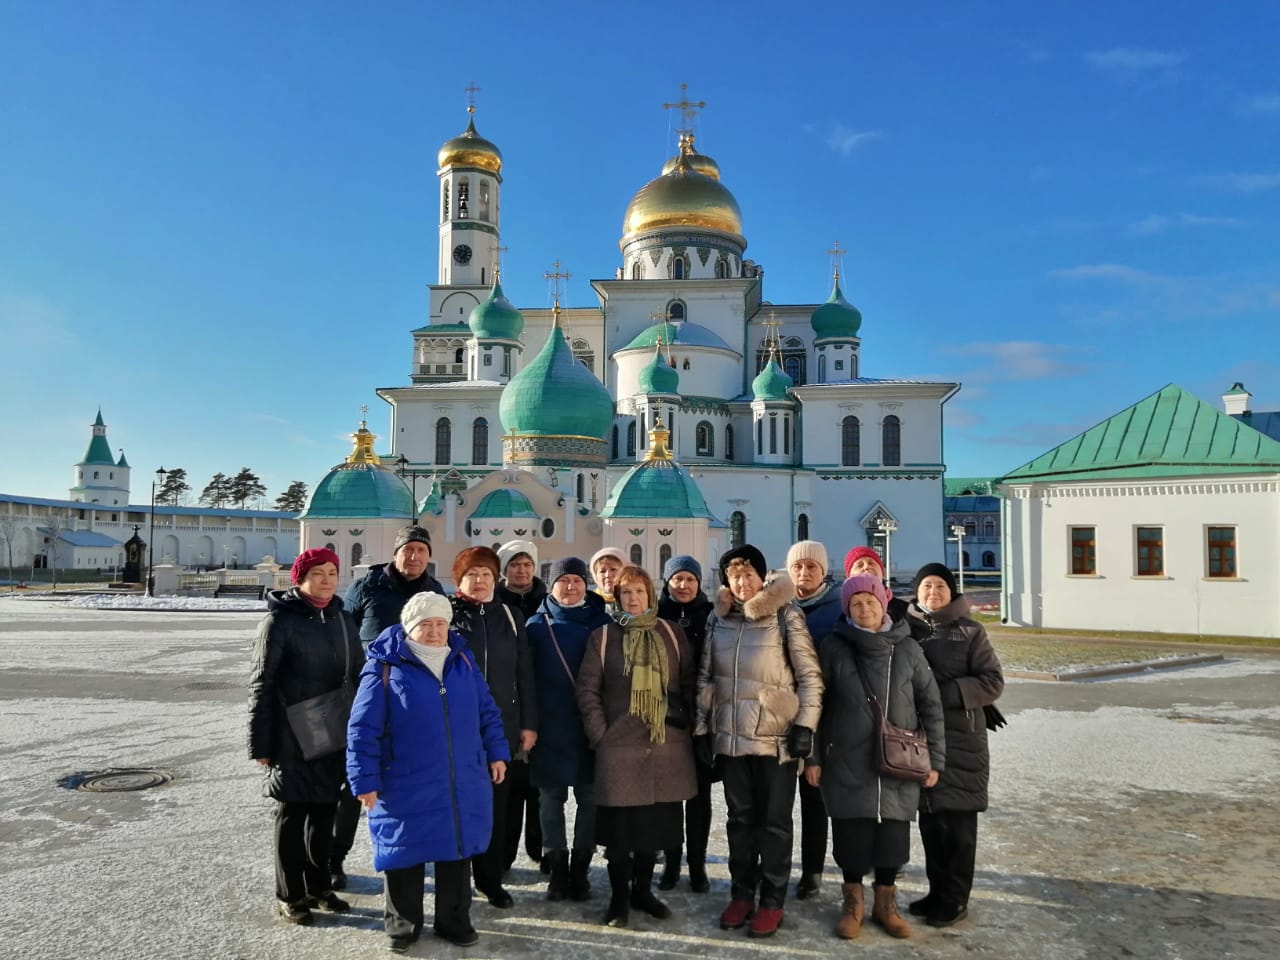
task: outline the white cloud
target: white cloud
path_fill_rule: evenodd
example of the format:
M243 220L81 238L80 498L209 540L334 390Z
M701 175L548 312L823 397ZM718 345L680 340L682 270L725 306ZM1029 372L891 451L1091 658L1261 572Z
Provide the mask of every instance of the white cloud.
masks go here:
M1238 193L1249 194L1264 192L1280 187L1280 172L1268 173L1234 173L1207 175L1194 178L1194 182L1211 187Z
M881 139L883 135L882 131L854 131L841 124L835 124L827 138L827 145L846 159L860 144L870 141Z
M987 365L967 375L967 379L975 379L979 381L1038 380L1074 376L1084 371L1084 366L1070 359L1081 352L1081 348L1035 341L997 341L993 342L974 342L947 348L946 352L953 355L970 357L990 361Z
M1128 224L1128 232L1133 235L1142 236L1155 235L1177 227L1238 227L1243 225L1245 221L1231 217L1205 216L1185 213L1174 215L1151 215Z
M1120 47L1102 51L1094 51L1086 54L1085 59L1091 66L1101 70L1131 75L1160 71L1169 71L1177 67L1185 60L1185 56L1180 53L1142 48Z

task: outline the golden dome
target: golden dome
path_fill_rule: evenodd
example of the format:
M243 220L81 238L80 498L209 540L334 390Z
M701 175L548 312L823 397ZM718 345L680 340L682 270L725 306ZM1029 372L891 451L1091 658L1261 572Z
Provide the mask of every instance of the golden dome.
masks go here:
M709 177L714 180L720 181L720 169L718 164L712 157L691 150L687 157L689 165L697 172ZM668 160L662 170L663 175L669 174L675 169L681 158L677 156Z
M720 182L715 161L693 151L692 137L682 138L680 155L666 164L662 175L649 182L634 195L625 213L623 243L635 237L657 229L670 228L689 228L713 231L727 236L745 247L740 209L733 195ZM699 163L706 169L714 168L715 176L699 169Z
M478 168L496 174L500 172L502 164L502 154L495 144L480 136L475 129L473 118L469 118L468 126L464 133L445 142L438 153L438 164L441 169L453 166Z

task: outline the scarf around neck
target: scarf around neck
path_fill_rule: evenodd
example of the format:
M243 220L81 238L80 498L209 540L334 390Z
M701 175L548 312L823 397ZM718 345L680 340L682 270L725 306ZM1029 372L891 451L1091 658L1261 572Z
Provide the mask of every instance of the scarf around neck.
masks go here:
M613 617L623 631L624 674L631 677L629 714L640 718L649 726L651 743L664 743L667 705L667 687L669 671L666 647L656 628L658 618L656 608L651 608L642 614L632 615L619 611Z

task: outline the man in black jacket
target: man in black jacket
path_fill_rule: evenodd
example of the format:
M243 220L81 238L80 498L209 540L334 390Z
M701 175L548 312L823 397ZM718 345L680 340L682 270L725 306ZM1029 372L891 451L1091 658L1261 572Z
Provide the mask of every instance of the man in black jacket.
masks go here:
M366 648L386 628L400 623L401 611L411 596L423 592L445 593L442 585L427 572L432 557L429 531L413 523L397 532L390 563L372 565L367 574L350 585L344 598L344 606L358 625L360 639ZM346 879L343 863L353 844L359 821L360 805L344 783L335 820L330 855L330 870L334 889L345 889Z

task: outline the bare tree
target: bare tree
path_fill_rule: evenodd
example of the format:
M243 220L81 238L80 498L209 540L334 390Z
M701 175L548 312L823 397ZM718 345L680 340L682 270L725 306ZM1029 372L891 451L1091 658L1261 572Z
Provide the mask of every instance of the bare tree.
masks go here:
M63 512L62 508L51 507L47 524L49 548L49 567L51 575L52 592L56 592L57 586L57 565L60 536L63 531L69 529L69 517Z
M13 576L13 551L14 539L17 533L18 519L13 509L14 505L10 502L8 511L0 515L0 538L6 546L8 566L8 579L10 580L11 592L16 591L16 583Z

